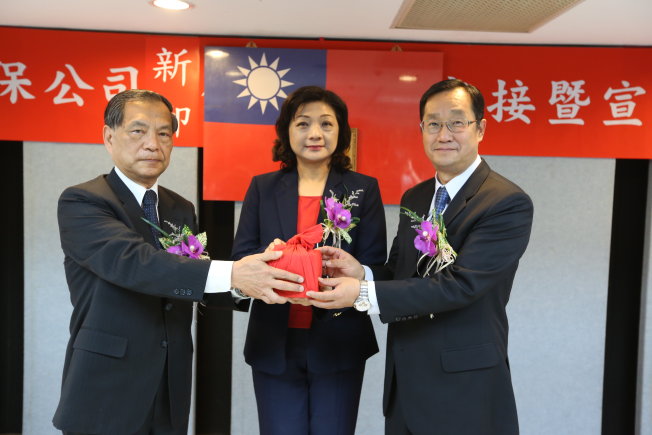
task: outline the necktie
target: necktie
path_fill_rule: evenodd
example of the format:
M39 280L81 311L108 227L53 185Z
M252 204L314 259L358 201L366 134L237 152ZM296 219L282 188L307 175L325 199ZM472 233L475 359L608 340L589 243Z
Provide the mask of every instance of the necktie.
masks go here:
M147 190L145 194L143 199L142 206L144 213L146 219L158 226L159 224L156 205L157 201L157 196L155 191L151 190ZM150 226L155 242L155 246L160 249L160 244L158 239L159 235L157 230Z
M446 206L450 202L450 198L445 187L446 186L440 186L436 193L435 200L435 217L438 217L442 213Z

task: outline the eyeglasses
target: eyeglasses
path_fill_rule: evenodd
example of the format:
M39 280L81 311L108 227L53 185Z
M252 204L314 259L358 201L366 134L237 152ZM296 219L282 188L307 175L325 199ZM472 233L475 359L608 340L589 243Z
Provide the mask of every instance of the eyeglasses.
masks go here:
M462 119L455 120L451 120L442 122L440 121L423 121L419 124L422 131L426 131L431 134L436 134L440 132L445 124L448 129L451 133L460 133L466 130L469 125L473 123L477 122L477 120L469 121Z

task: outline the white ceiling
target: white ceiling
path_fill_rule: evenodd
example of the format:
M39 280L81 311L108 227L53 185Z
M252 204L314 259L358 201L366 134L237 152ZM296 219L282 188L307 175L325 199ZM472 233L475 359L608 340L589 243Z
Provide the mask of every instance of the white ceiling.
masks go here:
M152 7L147 0L0 0L0 25L72 29L93 29L97 30L196 35L314 38L368 39L398 41L460 42L526 44L616 45L652 46L652 0L586 0L529 34L456 31L406 30L389 28L404 0L194 0L195 8L177 13Z

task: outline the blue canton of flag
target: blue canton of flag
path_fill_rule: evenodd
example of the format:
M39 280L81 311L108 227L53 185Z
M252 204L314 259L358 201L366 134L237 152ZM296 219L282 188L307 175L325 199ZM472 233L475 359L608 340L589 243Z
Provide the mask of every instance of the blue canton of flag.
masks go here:
M205 52L205 121L244 124L273 125L278 117L280 108L285 98L294 90L302 86L310 85L325 86L326 78L326 50L253 48L233 47L206 47Z

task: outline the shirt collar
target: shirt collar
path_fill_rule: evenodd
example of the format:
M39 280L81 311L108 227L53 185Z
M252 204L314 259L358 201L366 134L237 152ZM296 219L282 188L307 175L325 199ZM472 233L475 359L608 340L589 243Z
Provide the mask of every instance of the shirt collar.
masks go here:
M131 192L133 194L139 205L141 205L146 191L149 190L153 190L157 195L157 206L158 204L158 181L156 181L152 187L148 189L132 180L119 170L117 166L114 169L119 177Z
M481 163L481 157L477 154L475 161L464 171L450 180L445 184L446 190L450 198L451 202L455 196L461 189L473 173ZM436 193L440 186L442 185L436 176L435 178L436 184L435 194L433 196L429 210L434 210ZM430 213L429 218L432 217ZM444 210L449 206L447 205Z
M461 189L481 162L481 157L477 154L475 161L464 171L450 180L445 185L449 196L452 201L455 196ZM442 184L441 183L436 176L436 186L435 193Z

